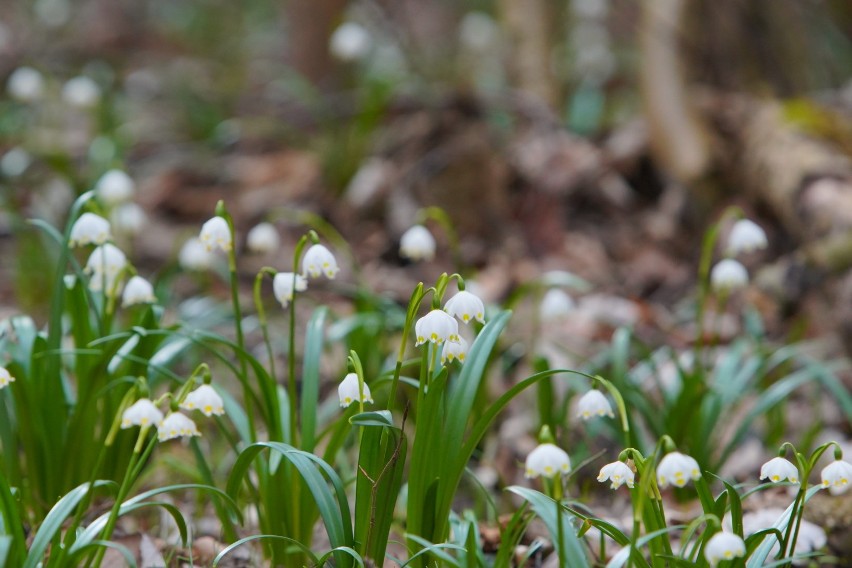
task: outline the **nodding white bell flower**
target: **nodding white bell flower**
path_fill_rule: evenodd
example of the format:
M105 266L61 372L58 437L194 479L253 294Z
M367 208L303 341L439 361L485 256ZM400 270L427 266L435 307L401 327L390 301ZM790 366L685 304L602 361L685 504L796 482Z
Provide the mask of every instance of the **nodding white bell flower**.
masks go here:
M611 489L618 489L621 485L625 484L630 488L634 487L635 474L631 468L626 464L620 461L617 461L603 466L597 478L599 482L611 481Z
M91 108L98 104L101 96L101 90L97 83L89 77L83 76L78 76L67 81L63 87L62 92L62 97L65 102L72 106L80 108Z
M125 410L122 415L121 428L125 429L135 426L140 426L159 425L163 419L163 414L154 404L149 398L144 398L137 401Z
M103 290L108 293L113 293L116 281L127 265L127 259L123 252L117 247L110 243L106 243L97 247L90 255L86 265L86 271L91 274L89 285L89 289L93 291L98 292Z
M329 48L331 53L337 58L343 61L355 61L364 58L370 50L372 44L372 40L370 34L364 27L357 23L353 22L346 22L339 26L331 35Z
M539 312L541 320L546 322L553 321L557 321L565 318L571 314L575 308L575 303L571 296L562 290L554 288L550 288L545 294L539 306Z
M223 217L215 216L207 221L203 224L200 232L199 239L208 251L212 251L218 249L224 252L229 252L232 247L232 236L228 223Z
M139 234L147 221L147 216L144 211L144 209L137 204L132 202L126 202L118 205L113 209L110 217L112 224L117 232L126 235L131 236Z
M210 385L204 384L188 394L184 400L179 406L186 410L198 410L208 417L215 415L223 415L225 412L222 398Z
M201 436L194 422L183 414L179 412L171 412L160 424L158 428L158 439L160 442L180 437L184 437Z
M305 253L302 260L302 274L307 277L316 278L323 274L329 279L334 279L339 269L336 259L330 251L324 245L318 244L313 244Z
M278 272L273 279L273 291L276 298L282 305L285 309L288 306L289 302L293 300L294 292L304 292L307 288L307 280L303 276L289 272ZM295 279L295 291L294 288L294 277Z
M475 319L481 323L485 323L484 316L485 307L481 299L470 292L463 290L454 295L451 299L446 302L444 309L449 315L456 317L461 321L466 324Z
M99 198L108 205L113 206L131 199L135 191L135 184L128 174L119 169L112 169L103 174L98 180L95 185L95 191Z
M363 385L363 390L359 393L359 386L358 375L355 373L348 373L338 387L338 394L341 408L346 408L351 404L359 400L363 403L367 402L372 403L374 402L371 396L370 390L366 382Z
M535 478L541 476L548 478L552 478L559 474L566 474L570 472L571 468L570 460L568 454L556 445L549 443L543 443L534 449L527 457L525 464L525 478Z
M577 410L580 416L583 420L587 420L593 416L597 416L601 417L606 415L613 419L614 415L611 405L604 394L597 390L590 390L581 397L577 405Z
M37 70L31 67L25 66L18 68L10 74L7 84L7 90L13 98L26 102L32 102L42 98L45 90L45 83L43 75Z
M457 341L446 341L444 344L441 355L441 363L444 364L448 361L452 362L457 359L460 363L464 363L469 347L468 342L460 336Z
M695 480L699 479L701 475L699 466L695 459L687 455L677 452L671 452L663 457L657 468L657 480L660 487L664 488L671 484L681 488L685 486L690 479Z
M110 222L98 215L90 212L85 212L73 223L70 234L69 243L70 247L83 246L89 244L101 245L111 239Z
M707 542L704 549L704 555L711 566L715 567L722 561L731 559L735 557L744 557L746 550L745 544L741 537L733 533L723 531L715 534Z
M16 380L5 367L0 367L0 389L1 389L7 386L12 382Z
M178 261L181 267L187 270L200 271L206 270L210 268L214 261L214 256L197 237L190 237L184 244L179 252Z
M0 172L9 177L17 177L23 174L31 164L33 160L31 155L25 149L16 146L4 154L0 160Z
M767 462L761 467L759 479L762 480L767 479L772 482L779 482L787 480L793 483L798 483L798 470L794 464L782 457L775 457Z
M451 316L442 310L438 309L434 309L426 315L420 318L415 325L416 346L429 342L436 344L440 344L446 341L457 342L460 338L458 332L458 322Z
M823 488L829 488L832 494L839 494L843 493L849 489L850 478L852 480L852 464L843 460L836 460L821 470L821 483Z
M746 253L765 248L768 246L768 240L765 232L759 225L748 219L740 219L733 226L728 237L727 248L727 253L732 256L742 253Z
M250 230L247 235L247 246L250 251L257 253L268 253L276 251L280 244L280 236L275 226L270 223L265 222L257 225Z
M157 302L153 287L150 282L141 276L135 275L126 283L122 296L122 306L127 307L139 304L148 304Z
M711 285L714 290L721 291L730 291L743 288L748 284L749 278L746 268L739 262L733 259L723 259L716 264L712 269L710 275Z
M430 260L434 258L436 250L436 242L430 231L424 225L415 225L410 228L401 236L400 243L400 255L413 261Z

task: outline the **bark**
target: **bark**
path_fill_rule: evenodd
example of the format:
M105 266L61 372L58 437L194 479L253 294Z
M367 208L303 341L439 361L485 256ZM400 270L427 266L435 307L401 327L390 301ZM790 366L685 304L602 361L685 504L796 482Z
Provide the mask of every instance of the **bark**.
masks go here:
M511 49L509 65L513 80L518 88L545 101L552 108L558 108L559 94L557 83L551 71L551 47L554 43L552 26L556 19L554 13L554 3L550 0L500 0L499 5L501 21L509 38Z
M330 35L340 20L347 3L346 0L291 0L287 5L286 11L288 32L289 61L297 71L316 84L321 84L330 74L334 64L328 48Z

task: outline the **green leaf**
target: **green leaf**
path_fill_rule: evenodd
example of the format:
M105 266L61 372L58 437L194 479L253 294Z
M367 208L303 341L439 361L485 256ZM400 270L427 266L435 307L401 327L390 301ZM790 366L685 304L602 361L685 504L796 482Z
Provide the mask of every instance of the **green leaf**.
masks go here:
M774 539L765 540L765 538L756 549L752 555L750 555L746 563L746 568L758 568L763 566L771 550L776 543ZM793 513L793 509L795 502L788 507L771 528L778 529L782 534L786 529ZM817 486L807 490L804 499L805 503L823 487Z
M303 544L291 538L279 535L271 535L264 534L260 535L254 535L243 538L231 544L223 549L213 560L212 567L216 568L223 559L232 551L246 543L258 540L279 540L296 546L302 552L306 554L311 561L313 565L319 566L319 562L317 558L309 548Z
M554 543L559 542L559 533L557 515L557 502L551 498L533 489L517 486L512 486L506 489L520 496L530 504L533 510L542 520L548 528ZM561 540L565 546L565 550L561 551L562 556L567 566L576 567L591 566L577 535L571 526L572 515L559 506L563 519Z
M317 417L317 409L319 402L320 362L323 350L325 319L329 309L325 306L321 306L315 310L307 326L303 360L303 366L301 400L301 446L305 451L312 452L315 446Z

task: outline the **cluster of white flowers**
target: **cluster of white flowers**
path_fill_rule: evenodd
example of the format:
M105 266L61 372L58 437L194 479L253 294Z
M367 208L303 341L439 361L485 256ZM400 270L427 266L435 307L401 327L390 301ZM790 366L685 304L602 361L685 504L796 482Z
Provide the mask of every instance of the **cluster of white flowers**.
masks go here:
M174 438L200 436L200 432L193 420L180 412L174 411L165 416L149 398L143 398L138 400L123 412L121 422L121 428L125 429L137 426L141 427L156 426L159 441L166 441ZM188 394L180 404L180 408L187 410L198 410L206 416L221 415L225 414L223 401L221 397L210 385L204 384Z

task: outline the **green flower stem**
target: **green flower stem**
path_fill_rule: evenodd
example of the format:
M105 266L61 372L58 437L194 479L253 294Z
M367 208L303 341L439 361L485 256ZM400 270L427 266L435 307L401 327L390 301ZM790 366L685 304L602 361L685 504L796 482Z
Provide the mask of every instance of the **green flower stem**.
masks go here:
M256 276L253 288L253 296L259 323L262 333L264 343L266 347L269 361L269 373L271 377L275 378L275 363L274 354L269 336L267 319L261 296L261 287L264 275L269 275L274 277L277 271L270 267L263 267ZM293 294L295 299L295 287Z
M290 434L290 439L289 443L298 448L297 438L298 434L298 407L295 371L295 339L296 317L296 281L303 250L309 240L317 243L318 237L314 231L310 231L299 239L294 251L293 262L293 280L292 284L293 298L290 305L289 322L288 353L288 380L287 384L288 400L290 408L289 416Z
M414 324L414 320L425 295L424 286L421 281L415 288L410 298L402 331L402 336L392 380L389 398L387 404L387 410L392 410L392 406L395 400L402 367L407 346L408 337Z

